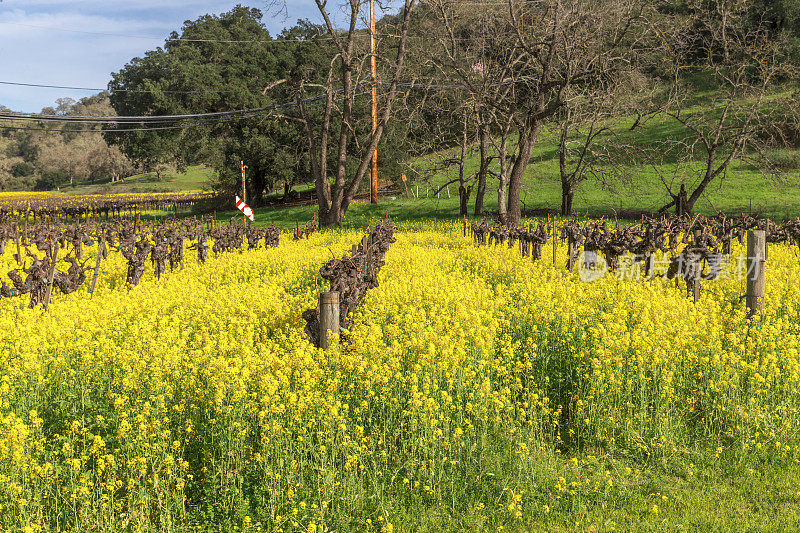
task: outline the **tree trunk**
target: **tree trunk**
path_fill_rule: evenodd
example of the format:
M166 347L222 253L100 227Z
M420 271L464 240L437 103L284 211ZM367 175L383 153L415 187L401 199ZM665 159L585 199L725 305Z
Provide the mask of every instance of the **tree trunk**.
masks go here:
M475 203L474 214L477 217L483 215L483 207L489 163L488 160L488 136L489 134L487 125L482 121L479 127L480 147L480 167L478 175L478 179Z
M256 184L254 184L248 192L249 196L246 202L253 207L259 207L263 206L264 202L263 187L261 187Z
M517 152L517 157L512 168L509 181L508 200L507 223L510 227L519 225L521 218L521 193L523 176L531 157L535 142L540 128L540 124L537 120L526 132L521 132Z
M562 181L562 196L561 211L561 215L567 216L572 214L572 205L573 201L574 193L570 184L568 181Z
M468 116L465 110L463 118L463 124L459 164L459 188L460 210L460 216L465 217L468 213L468 205L469 197L471 194L472 186L467 187L465 181L465 162L468 139Z
M346 174L347 151L351 126L352 110L352 69L349 63L342 59L343 100L341 126L338 144L337 173L334 186L332 190L331 207L325 220L320 219L320 226L337 226L341 224L343 212L342 205L345 198L345 190L347 181ZM352 43L348 43L351 48Z
M468 208L469 198L471 194L472 190L472 185L465 187L464 183L461 183L459 187L460 207L460 216L466 216L468 213Z
M500 175L498 189L498 215L502 223L506 223L507 219L507 200L508 178L509 173L507 157L507 134L504 134L501 140L499 149L500 155Z

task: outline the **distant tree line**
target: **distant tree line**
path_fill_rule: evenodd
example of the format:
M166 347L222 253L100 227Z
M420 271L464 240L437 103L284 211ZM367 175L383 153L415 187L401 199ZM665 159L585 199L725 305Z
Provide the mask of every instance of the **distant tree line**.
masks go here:
M20 129L0 129L0 190L49 190L57 187L122 179L135 171L134 164L115 146L108 145L100 133L81 133L91 130L90 126L75 124L63 126L41 123L31 123ZM114 110L110 105L108 93L104 92L77 101L70 98L58 98L56 107L46 107L40 112L44 115L114 115ZM44 131L53 129L60 131ZM81 130L81 132L65 130Z

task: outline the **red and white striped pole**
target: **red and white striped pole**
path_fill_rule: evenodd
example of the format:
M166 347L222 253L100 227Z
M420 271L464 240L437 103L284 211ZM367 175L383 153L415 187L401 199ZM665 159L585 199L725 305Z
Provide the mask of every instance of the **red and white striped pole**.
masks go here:
M242 197L241 199L244 204L246 201L246 191L245 170L245 166L242 159L240 162L241 169L242 191ZM244 224L247 225L247 217L245 217Z
M242 190L242 200L246 202L246 195L245 168L246 168L243 162L244 161L240 161L241 168Z
M237 209L241 211L248 220L248 218L252 221L254 221L254 214L251 207L246 204L242 199L236 196L235 204Z

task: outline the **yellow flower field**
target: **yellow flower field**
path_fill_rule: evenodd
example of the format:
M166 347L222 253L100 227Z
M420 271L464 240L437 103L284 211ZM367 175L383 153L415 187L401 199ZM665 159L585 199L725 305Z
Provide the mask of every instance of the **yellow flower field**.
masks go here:
M646 468L664 469L693 484L698 471L727 467L741 473L768 465L795 470L800 442L800 266L795 247L770 244L765 323L761 328L746 319L739 279L707 282L697 305L670 281L601 280L587 284L565 269L566 246L560 245L558 268L546 259L535 263L506 247L475 247L458 224L424 223L396 233L378 281L353 319L350 344L323 352L304 339L302 310L315 305L319 266L361 239L360 231L322 232L296 243L284 238L277 249L224 254L200 266L188 249L186 267L155 281L150 271L130 292L125 287L125 263L112 253L91 301L87 289L54 297L49 311L26 309L27 298L0 299L0 531L171 531L175 530L330 531L406 531L439 522L460 530L615 529L615 507L641 507L640 523L659 524L671 512L681 512L672 495L651 490L639 500L632 494ZM11 245L0 259L0 273L13 268Z

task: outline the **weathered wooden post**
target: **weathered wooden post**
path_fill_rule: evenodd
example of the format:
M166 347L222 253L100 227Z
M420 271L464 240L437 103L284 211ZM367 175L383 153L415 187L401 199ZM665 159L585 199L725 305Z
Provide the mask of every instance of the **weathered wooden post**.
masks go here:
M763 324L765 285L766 236L764 230L752 230L747 232L747 290L746 301L748 309L748 316L751 317L758 314Z
M15 232L16 250L17 252L16 257L18 266L22 264L23 259L21 255L20 238L20 230L16 222L14 226Z
M44 309L47 310L50 302L55 273L59 250L59 243L58 239L55 239L53 251L51 258L50 270L48 274L47 285L45 292L43 304Z
M319 294L320 319L320 347L327 350L332 340L338 347L338 336L340 332L339 326L340 322L339 318L340 310L339 299L340 297L339 292L333 291L328 292L323 292ZM335 338L329 339L328 334L329 330Z
M98 245L98 249L96 263L92 280L90 292L90 301L93 297L93 293L95 292L97 281L99 276L100 268L101 261L105 250L105 243L106 237L104 233L100 238Z
M557 257L557 230L556 219L554 216L553 220L552 231L552 241L553 239L552 253L553 265L555 266L557 263L556 255Z
M702 266L700 258L693 257L685 267L686 269L686 275L687 291L693 298L693 302L697 303L700 297L701 281L700 283ZM694 242L697 243L701 237L701 232L698 228L693 231Z

